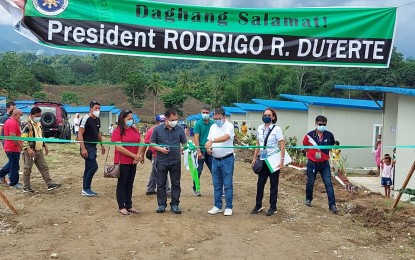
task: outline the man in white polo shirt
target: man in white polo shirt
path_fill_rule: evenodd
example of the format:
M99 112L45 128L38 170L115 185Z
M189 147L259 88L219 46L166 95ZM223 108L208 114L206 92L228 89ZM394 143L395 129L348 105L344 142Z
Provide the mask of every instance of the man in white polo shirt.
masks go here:
M234 154L233 146L234 136L234 128L233 124L227 121L224 110L220 108L215 110L213 118L214 122L210 129L205 147L210 154L211 152L213 156L212 169L212 177L214 189L214 205L212 209L207 212L210 214L222 213L222 199L223 189L225 192L225 207L224 216L232 216L233 188Z

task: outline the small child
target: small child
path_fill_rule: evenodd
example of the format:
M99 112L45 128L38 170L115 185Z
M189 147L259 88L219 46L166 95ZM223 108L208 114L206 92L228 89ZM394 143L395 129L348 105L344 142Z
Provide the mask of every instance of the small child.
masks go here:
M383 168L381 181L381 185L384 187L385 191L385 197L390 198L390 193L392 182L392 178L394 167L394 163L393 165L392 160L389 154L385 154L384 158L381 161L382 166Z

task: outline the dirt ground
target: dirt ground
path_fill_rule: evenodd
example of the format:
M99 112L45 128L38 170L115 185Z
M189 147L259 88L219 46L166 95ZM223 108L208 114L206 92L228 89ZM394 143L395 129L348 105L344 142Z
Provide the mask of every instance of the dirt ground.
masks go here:
M280 181L277 214L268 218L264 213L253 215L249 213L255 204L256 178L245 159L250 157L249 151L238 150L234 176L234 214L230 218L220 214L212 216L207 214L213 203L213 191L210 173L205 169L201 182L202 197L192 197L190 176L186 169L182 170L181 216L168 212L156 215L156 196L145 196L145 188L150 171L149 161L138 167L133 196L134 205L141 211L138 215L123 216L118 213L115 197L116 180L102 178L102 172L105 156L98 157L100 167L93 181L93 189L101 194L91 198L81 196L83 161L79 156L77 144L49 144L51 153L47 158L53 179L63 184L62 188L49 192L36 169L32 174L32 187L37 193L27 194L0 184L1 189L18 211L20 215L13 215L4 203L0 201L0 243L3 249L0 253L0 259L50 259L52 254L59 259L232 259L415 259L415 206L401 203L396 211L389 210L393 201L359 190L352 194L335 184L336 196L340 212L336 216L327 211L327 199L321 179L317 179L313 204L309 209L303 203L305 192L305 174L287 167L282 170ZM269 186L267 186L263 205L268 206ZM6 161L3 153L0 159L1 165Z

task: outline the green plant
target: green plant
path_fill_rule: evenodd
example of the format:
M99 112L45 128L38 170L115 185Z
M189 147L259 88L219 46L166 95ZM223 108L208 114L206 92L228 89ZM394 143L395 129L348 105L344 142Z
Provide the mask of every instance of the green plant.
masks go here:
M293 162L294 162L301 165L305 165L307 160L306 156L305 155L305 151L302 149L296 148L298 140L296 136L292 137L285 138L286 148L287 152L289 153L292 158ZM284 131L288 129L289 127L289 126L285 128Z

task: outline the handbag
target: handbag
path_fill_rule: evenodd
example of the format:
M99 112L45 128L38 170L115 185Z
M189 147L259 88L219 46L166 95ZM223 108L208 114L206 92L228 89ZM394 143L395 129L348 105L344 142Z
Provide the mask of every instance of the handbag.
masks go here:
M152 161L152 157L153 153L152 151L148 149L146 152L145 156L148 160Z
M109 146L108 152L104 166L104 177L107 178L119 178L120 176L120 163L118 164L112 164L114 165L107 164L107 162L108 156L110 152L110 148ZM120 155L121 157L121 152Z
M258 174L262 172L264 167L266 167L264 160L262 160L261 161L260 156L257 156L256 160L252 168L255 174ZM264 146L268 145L267 144L267 141L270 134L275 126L276 125L274 125L267 134L267 135L264 141Z

